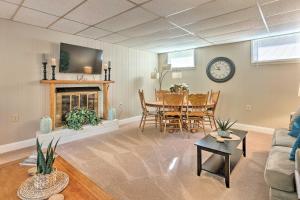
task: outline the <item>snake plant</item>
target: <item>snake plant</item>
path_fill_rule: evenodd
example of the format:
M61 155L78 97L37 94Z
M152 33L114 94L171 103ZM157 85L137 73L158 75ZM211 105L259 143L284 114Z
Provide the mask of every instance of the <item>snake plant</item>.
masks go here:
M226 131L230 129L237 121L232 122L228 119L229 120L222 120L218 119L216 120L219 130L224 131Z
M51 174L49 173L53 172L53 166L55 159L55 152L59 139L56 142L54 146L52 146L53 140L55 139L52 139L47 148L47 151L45 155L44 154L42 150L42 146L37 138L36 142L37 148L37 174L41 174L45 175L46 174Z

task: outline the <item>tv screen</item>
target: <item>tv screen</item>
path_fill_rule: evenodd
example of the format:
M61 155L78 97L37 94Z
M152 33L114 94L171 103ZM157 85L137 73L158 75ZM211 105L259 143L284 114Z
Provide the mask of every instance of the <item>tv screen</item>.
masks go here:
M101 74L102 68L102 59L103 51L101 50L90 48L73 45L62 43L60 45L60 59L59 72L64 73L75 73L96 74Z

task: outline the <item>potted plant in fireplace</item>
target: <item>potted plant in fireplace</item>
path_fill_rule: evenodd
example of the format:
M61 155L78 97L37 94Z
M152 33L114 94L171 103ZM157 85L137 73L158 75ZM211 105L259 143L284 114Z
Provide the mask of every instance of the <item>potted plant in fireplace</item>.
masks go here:
M238 121L231 122L228 118L228 120L222 120L218 119L216 120L218 127L218 131L217 131L219 136L222 137L230 137L230 133L232 133L228 130Z
M98 125L101 121L100 116L99 118L94 110L90 110L86 108L73 108L66 116L66 122L65 126L70 129L78 130L82 129L83 125L90 125L94 126Z
M36 164L37 171L33 178L34 187L39 190L46 189L51 187L55 184L56 180L56 171L54 167L53 167L55 159L55 151L59 140L58 139L54 146L52 146L53 142L53 138L52 140L49 144L45 155L42 150L42 146L37 138L36 142L37 148L37 166Z

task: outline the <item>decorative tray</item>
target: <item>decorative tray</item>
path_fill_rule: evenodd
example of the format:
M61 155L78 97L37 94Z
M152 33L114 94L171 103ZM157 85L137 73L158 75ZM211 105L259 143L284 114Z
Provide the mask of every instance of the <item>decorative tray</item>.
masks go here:
M18 197L23 200L38 200L47 199L54 194L60 193L68 184L69 182L69 177L66 173L59 171L57 171L56 179L56 183L51 187L46 189L40 190L35 188L33 180L34 181L33 177L28 178L25 182L22 183L17 192Z

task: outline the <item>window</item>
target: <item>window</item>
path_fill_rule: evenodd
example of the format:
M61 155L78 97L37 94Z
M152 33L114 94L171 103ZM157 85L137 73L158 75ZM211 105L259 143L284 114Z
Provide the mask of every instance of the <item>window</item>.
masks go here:
M252 63L267 62L269 62L296 59L300 59L300 33L296 33L298 34L292 34L273 37L255 40L252 41L251 46L251 52L252 54L251 59Z
M195 66L194 53L194 49L190 49L192 50L186 50L182 51L172 52L168 53L168 64L171 64L171 68L174 69L192 68L196 67Z

